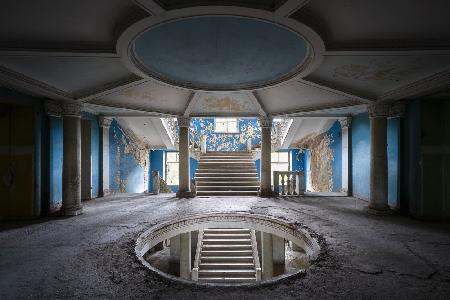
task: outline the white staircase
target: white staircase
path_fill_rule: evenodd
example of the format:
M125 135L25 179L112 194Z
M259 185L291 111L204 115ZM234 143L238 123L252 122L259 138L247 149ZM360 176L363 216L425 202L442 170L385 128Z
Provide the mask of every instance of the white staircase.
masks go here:
M252 236L252 231L248 229L205 229L203 232L203 239L201 243L198 268L198 281L202 282L221 283L238 283L253 282L260 279L260 274L259 261L256 248L256 241Z
M256 170L256 166L251 153L243 152L208 152L201 155L199 164L195 175L197 192L197 196L257 196L259 184Z

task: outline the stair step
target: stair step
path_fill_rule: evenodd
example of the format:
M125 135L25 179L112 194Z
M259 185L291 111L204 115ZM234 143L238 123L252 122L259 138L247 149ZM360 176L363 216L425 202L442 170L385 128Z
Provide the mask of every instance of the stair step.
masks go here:
M225 186L197 186L197 191L255 191L253 192L257 191L258 187L258 185L250 186L240 186L229 185Z
M251 250L251 245L243 244L204 244L202 248L202 249L209 250Z
M256 196L259 194L255 191L197 191L197 196Z
M250 233L205 233L204 231L203 238L206 239L212 239L229 238L240 239L244 238L246 239L250 239Z
M250 234L250 230L249 229L235 228L207 228L209 229L204 229L204 233L208 234L213 233L215 234L226 233L226 234L231 233L241 234L243 233Z
M197 181L196 184L197 187L216 186L250 186L254 187L254 186L258 187L259 186L259 182L255 180L253 181L232 181L234 180L226 181L205 181L201 180L203 181Z
M202 250L201 253L201 258L211 256L215 257L220 256L228 256L232 257L243 256L249 256L253 255L253 251L251 250Z
M242 245L250 245L251 247L251 239L247 238L240 238L236 239L228 238L229 239L223 238L215 238L213 239L209 238L207 239L203 239L203 245L229 245L227 246L233 245L237 245L235 246Z
M212 277L226 277L230 278L235 277L240 277L244 276L246 277L255 276L256 272L254 269L249 270L233 269L227 270L229 269L223 269L203 270L199 269L198 274L199 278Z
M249 276L247 277L239 277L229 278L217 277L199 278L199 281L203 282L216 283L242 283L256 281L256 278L251 277L253 276Z
M199 266L199 268L203 270L220 269L224 269L228 270L232 269L237 270L237 269L254 270L254 266L253 262L213 262L215 263L207 262L208 263L201 262Z
M206 262L210 263L208 262L242 262L253 263L253 256L201 256L201 261L202 263Z

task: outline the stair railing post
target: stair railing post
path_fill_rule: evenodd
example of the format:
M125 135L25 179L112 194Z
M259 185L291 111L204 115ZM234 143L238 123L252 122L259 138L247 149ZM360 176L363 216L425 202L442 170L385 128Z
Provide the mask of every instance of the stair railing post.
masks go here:
M274 185L274 193L275 195L279 195L280 191L279 184L279 172L277 171L273 171L273 175L274 181L273 179Z
M203 242L203 230L199 230L198 238L197 243L196 253L194 261L194 266L191 273L191 279L194 281L198 281L198 275L200 259L200 254Z
M281 182L282 190L281 194L284 195L285 195L285 175L282 171L281 176Z

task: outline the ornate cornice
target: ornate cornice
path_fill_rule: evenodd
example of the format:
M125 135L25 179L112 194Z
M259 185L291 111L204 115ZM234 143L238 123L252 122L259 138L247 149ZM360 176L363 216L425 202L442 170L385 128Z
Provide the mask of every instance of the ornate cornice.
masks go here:
M391 105L384 103L380 103L382 104L375 104L368 106L368 111L370 119L371 118L378 118L387 117L389 116L390 106Z
M82 104L75 102L69 102L65 103L62 103L60 104L62 109L61 114L64 116L81 117L82 105Z
M390 108L389 113L389 117L392 118L397 118L404 117L405 112L406 110L406 106L405 102L395 102Z
M260 124L262 128L271 128L273 124L273 118L269 117L260 117L259 122L260 120Z
M46 115L54 117L61 117L62 112L62 108L61 107L60 102L55 101L51 100L46 100L44 103L44 108Z
M103 116L99 116L98 119L98 123L100 127L105 128L109 128L113 120L112 118L108 118Z
M351 126L352 118L350 117L346 117L348 118L340 119L339 120L340 124L342 129L347 129Z
M190 127L190 123L191 119L188 117L177 117L178 126L181 127Z

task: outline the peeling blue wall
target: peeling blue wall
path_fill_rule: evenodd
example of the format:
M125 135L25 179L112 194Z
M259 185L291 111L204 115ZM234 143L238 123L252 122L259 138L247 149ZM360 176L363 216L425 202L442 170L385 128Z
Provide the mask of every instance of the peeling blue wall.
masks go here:
M49 195L49 208L51 212L59 208L62 204L62 180L63 158L63 122L62 118L54 117L49 117L49 129L50 127L49 139L50 149L49 147L50 156L49 154L50 164L50 175L49 184L50 188Z
M110 190L114 193L139 193L144 192L147 188L144 183L144 168L139 163L132 153L125 153L125 146L129 141L122 129L115 119L112 121L110 129L110 146L109 160L110 166Z
M339 121L336 121L332 126L327 132L327 134L330 138L331 142L330 147L333 153L332 170L332 180L333 184L332 188L332 192L340 192L342 188L342 136L341 127Z
M258 119L254 118L250 119L239 119L239 133L215 133L214 131L215 123L214 118L193 118L191 121L191 129L190 140L200 145L200 137L205 136L207 143L207 151L244 151L247 149L246 142L248 138L252 138L252 145L259 145L261 142L261 131ZM192 133L192 131L196 132L195 137Z
M352 120L352 141L351 145L352 149L352 172L353 176L352 180L353 192L354 196L364 199L369 199L370 195L370 121L367 113L354 116Z
M304 173L304 185L306 189L306 184L307 180L306 175L306 152L302 150L298 149L292 149L291 151L290 149L291 161L291 170L294 171L300 171Z
M91 169L92 197L95 198L99 196L99 195L100 165L99 155L100 147L99 141L100 129L98 124L98 120L97 116L89 113L83 113L82 115L83 119L89 120L91 124Z
M370 196L370 120L368 114L364 113L354 117L352 121L352 168L353 176L352 180L354 196L368 200ZM388 197L389 205L394 207L398 206L398 185L400 180L399 175L399 150L400 128L400 124L398 119L390 119L388 122L387 134L388 138Z

